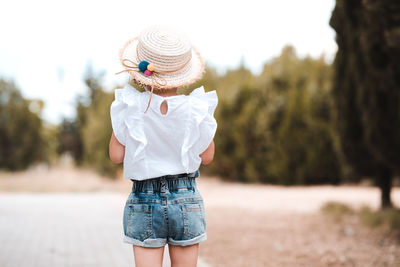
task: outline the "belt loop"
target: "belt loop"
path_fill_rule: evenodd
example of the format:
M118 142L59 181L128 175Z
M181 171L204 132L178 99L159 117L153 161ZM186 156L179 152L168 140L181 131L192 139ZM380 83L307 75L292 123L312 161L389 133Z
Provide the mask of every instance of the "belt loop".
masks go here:
M167 183L165 175L164 177L163 175L160 179L160 191L161 193L165 193L167 188L166 182Z
M132 184L132 192L136 192L136 181L132 179L131 178Z
M196 185L195 187L196 183L195 179L192 179L190 180L191 188L193 191L194 192L196 192Z

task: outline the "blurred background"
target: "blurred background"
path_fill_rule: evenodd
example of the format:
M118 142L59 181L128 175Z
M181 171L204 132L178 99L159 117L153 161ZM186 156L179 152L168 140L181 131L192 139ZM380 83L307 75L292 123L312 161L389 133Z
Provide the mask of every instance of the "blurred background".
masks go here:
M200 246L200 266L400 266L400 6L396 0L216 1L112 1L43 1L5 0L0 3L0 242L0 266L133 266L132 248L122 242L122 211L132 183L122 177L122 165L112 163L108 155L108 146L112 131L109 111L115 90L129 81L127 74L114 75L122 69L118 57L119 50L128 39L136 36L148 24L165 24L185 31L206 61L206 73L202 79L189 87L179 89L186 95L203 84L207 91L216 90L220 100L215 115L219 125L215 138L216 151L214 161L200 169L199 187L206 204L208 240Z

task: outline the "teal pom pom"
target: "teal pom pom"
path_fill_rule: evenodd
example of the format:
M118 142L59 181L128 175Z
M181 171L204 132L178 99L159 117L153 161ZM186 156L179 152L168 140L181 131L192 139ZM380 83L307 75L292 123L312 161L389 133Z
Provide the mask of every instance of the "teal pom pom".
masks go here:
M138 65L139 70L142 72L145 72L143 71L147 70L147 66L149 65L149 62L145 61L141 61Z

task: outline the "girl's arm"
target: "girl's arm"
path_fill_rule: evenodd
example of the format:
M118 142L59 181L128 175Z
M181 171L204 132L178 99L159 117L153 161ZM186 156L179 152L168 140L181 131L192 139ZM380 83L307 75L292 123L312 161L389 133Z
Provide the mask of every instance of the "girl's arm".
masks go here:
M109 155L111 160L115 163L122 163L124 159L125 150L125 146L124 146L120 143L119 143L114 134L114 132L112 132L112 134L109 145Z
M206 150L201 154L200 153L200 157L202 160L202 164L205 165L206 165L212 162L214 156L215 148L214 141L212 141Z

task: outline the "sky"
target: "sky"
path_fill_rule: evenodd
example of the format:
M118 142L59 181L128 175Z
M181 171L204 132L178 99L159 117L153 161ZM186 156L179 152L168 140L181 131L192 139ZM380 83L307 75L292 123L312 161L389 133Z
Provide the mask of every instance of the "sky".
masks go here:
M127 40L137 36L147 25L162 24L174 27L186 33L195 47L199 50L206 63L217 68L221 73L228 69L237 67L243 59L245 66L257 74L261 71L263 64L279 55L285 45L293 45L299 57L310 56L316 58L323 54L328 62L332 62L337 50L334 30L328 25L335 0L257 0L236 1L212 0L171 0L131 1L115 0L111 1L73 0L38 0L34 1L22 0L1 0L0 5L0 78L13 81L21 90L24 97L31 99L41 99L45 101L45 107L41 115L48 122L59 123L63 117L72 118L75 114L75 100L78 95L85 95L87 90L82 77L90 64L95 72L105 72L103 83L108 92L128 81L128 74L114 75L122 69L118 57L119 50Z

